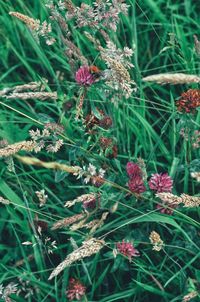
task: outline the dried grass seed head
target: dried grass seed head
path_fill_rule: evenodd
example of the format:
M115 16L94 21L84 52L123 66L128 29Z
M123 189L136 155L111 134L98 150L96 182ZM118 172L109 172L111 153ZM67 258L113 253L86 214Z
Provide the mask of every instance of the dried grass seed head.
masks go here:
M73 263L82 259L86 257L88 257L99 252L100 250L105 244L104 240L99 240L95 238L92 238L88 240L83 242L82 246L71 253L67 256L67 258L56 267L51 274L48 280L50 280L56 276L63 270L67 267L71 265Z

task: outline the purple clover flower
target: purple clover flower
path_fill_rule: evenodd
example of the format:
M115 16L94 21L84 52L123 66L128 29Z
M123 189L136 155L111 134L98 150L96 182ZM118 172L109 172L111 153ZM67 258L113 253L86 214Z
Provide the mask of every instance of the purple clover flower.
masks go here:
M85 86L89 86L93 84L95 82L95 78L94 76L90 71L90 70L89 66L83 66L79 68L76 73L75 78L76 82L81 85Z
M116 244L118 252L129 258L130 261L132 257L140 256L139 255L139 251L136 249L134 247L131 242L125 242L124 240L121 242Z
M167 174L169 173L159 173L161 174L155 173L157 174L152 174L152 176L149 181L149 185L150 189L156 191L158 193L167 192L171 192L173 187L173 181L169 175Z

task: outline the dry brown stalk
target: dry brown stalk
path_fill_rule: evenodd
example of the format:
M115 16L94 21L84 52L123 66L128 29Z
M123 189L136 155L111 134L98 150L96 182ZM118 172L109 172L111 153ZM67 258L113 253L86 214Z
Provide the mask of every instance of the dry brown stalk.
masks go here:
M152 279L157 285L160 289L160 290L164 292L165 290L163 286L161 284L157 279L156 277L155 279L155 276L151 274L152 275L150 275Z
M105 244L104 240L99 240L95 238L91 238L90 240L84 241L81 247L75 250L67 256L65 260L58 265L53 271L49 277L48 280L50 280L56 276L67 267L69 266L76 261L79 261L86 257L88 257L99 252L100 250Z
M81 213L81 214L74 215L70 217L65 218L54 223L51 229L52 230L56 230L56 229L64 227L74 223L80 220L81 220L86 217L86 214Z
M20 151L29 151L29 152L34 150L35 144L33 141L21 141L23 142L19 142L12 144L0 149L0 158L3 157L7 157L15 154Z
M200 77L199 77L195 75L191 75L180 73L173 74L167 73L165 74L163 74L151 75L143 78L143 81L148 82L154 82L160 84L185 84L196 83L200 83Z
M33 165L43 167L49 169L51 169L65 171L74 175L80 175L82 172L83 171L81 167L77 166L68 166L64 164L61 164L57 162L46 162L42 161L37 158L33 157L23 156L15 155L15 157L23 163L29 165ZM110 181L98 176L94 176L92 177L91 177L93 185L94 184L101 184L105 183L108 185L124 191L130 194L132 194L127 188L121 186L116 183ZM135 196L136 196L139 200L140 196L139 194L133 194Z
M79 173L80 170L83 170L80 167L76 166L68 166L64 164L61 164L57 162L45 162L38 159L34 157L28 157L24 156L24 157L18 155L14 156L23 163L25 164L38 166L43 167L49 169L53 169L57 170L66 171L66 172L74 174L75 173Z

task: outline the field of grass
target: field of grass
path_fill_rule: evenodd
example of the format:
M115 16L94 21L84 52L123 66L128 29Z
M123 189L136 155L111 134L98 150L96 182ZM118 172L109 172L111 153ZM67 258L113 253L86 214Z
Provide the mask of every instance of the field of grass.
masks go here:
M128 6L128 14L120 13L116 31L103 23L97 26L81 26L76 19L81 10L75 12L72 19L64 19L70 1L54 1L55 9L53 19L46 1L0 0L0 195L0 297L1 301L26 301L51 302L72 301L108 302L115 301L138 302L173 302L200 301L200 238L199 219L200 189L199 182L200 164L200 101L199 85L200 81L200 26L199 22L200 2L189 0L164 0L124 1ZM105 72L111 72L117 64L108 51L103 58L101 47L107 49L106 39L111 40L117 49L134 49L130 61L132 68L120 66L129 72L133 90L127 98L120 79L118 89L111 88L105 79ZM172 191L159 191L166 193L172 192L177 200L187 193L181 203L163 202L149 184L151 175L165 173L174 181ZM8 12L18 12L35 19L52 23L52 31L38 37L28 24ZM176 84L172 83L162 84L143 80L147 75L172 74L195 75L197 79ZM80 85L75 75L80 66L98 66L97 80L89 86ZM132 189L126 166L128 162L136 162L142 172L142 184L146 189L139 191ZM197 106L188 113L177 109L176 102L189 88L196 92ZM84 205L83 201L76 202L70 207L64 207L66 202L76 199L84 194L95 196L95 207ZM56 276L48 279L52 272L69 254L80 261L72 261ZM76 279L77 292L84 285L84 294L70 298L70 278ZM160 250L156 252L149 238L152 230L160 235ZM55 228L56 222L73 216L74 223L65 222L61 227ZM129 242L134 254L129 251L122 252L118 246ZM32 82L37 83L35 88L13 89ZM106 127L101 121L104 116L113 122ZM47 35L56 40L51 46L46 43ZM76 56L73 44L78 48L84 58ZM92 238L98 241L90 246L83 247ZM34 133L38 128L42 134L33 140ZM59 142L63 145L55 151L50 150ZM73 1L74 7L79 7L83 1ZM77 248L88 256L77 256ZM46 139L43 129L49 130L50 134ZM26 97L29 92L37 93L34 97ZM88 223L93 224L93 228L81 227ZM91 8L95 1L85 1ZM76 214L83 214L82 218L76 219ZM79 115L81 97L83 105ZM68 25L66 33L63 21ZM122 1L107 1L116 4ZM101 177L102 168L106 173ZM86 16L84 21L90 21Z

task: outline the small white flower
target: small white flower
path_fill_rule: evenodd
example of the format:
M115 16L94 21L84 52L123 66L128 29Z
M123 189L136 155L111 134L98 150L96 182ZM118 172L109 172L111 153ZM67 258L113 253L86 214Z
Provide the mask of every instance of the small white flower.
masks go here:
M44 128L42 132L42 136L45 137L49 137L51 135L48 129Z
M31 130L30 129L29 133L32 139L35 140L39 139L41 136L40 130L38 129L35 130L37 131Z
M127 57L131 57L133 54L133 49L127 48L129 47L124 47L124 55Z
M97 174L96 171L96 167L90 163L89 162L89 166L87 170L90 174L90 175L95 176Z
M83 182L86 184L90 181L91 177L89 174L86 178L84 178Z
M1 284L0 285L0 296L3 295L4 286Z
M41 207L42 206L45 204L48 198L48 196L49 195L45 194L45 190L43 189L39 191L36 191L35 193L37 196L40 202L39 206Z
M32 242L28 241L24 242L22 242L22 245L32 245Z
M104 169L100 168L99 171L99 177L104 178L104 176L106 172Z

